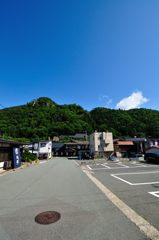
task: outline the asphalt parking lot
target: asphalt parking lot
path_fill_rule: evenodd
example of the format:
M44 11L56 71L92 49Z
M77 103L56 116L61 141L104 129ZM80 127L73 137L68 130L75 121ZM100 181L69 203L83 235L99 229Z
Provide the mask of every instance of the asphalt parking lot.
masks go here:
M149 238L118 209L86 175L79 166L75 165L73 161L66 158L55 158L51 160L42 162L40 164L31 166L23 169L19 169L0 176L0 240L69 240L106 240L135 240L147 240L151 239L156 240L156 234L154 238ZM60 214L58 221L51 224L38 224L37 217L42 214L52 211ZM50 216L42 218L45 221L50 220ZM112 177L115 182L116 179Z
M158 215L159 209L159 165L149 164L137 162L110 162L106 161L105 163L85 164L85 169L88 171L105 186L120 199L125 203L138 214L148 221L152 225L159 230L159 219Z

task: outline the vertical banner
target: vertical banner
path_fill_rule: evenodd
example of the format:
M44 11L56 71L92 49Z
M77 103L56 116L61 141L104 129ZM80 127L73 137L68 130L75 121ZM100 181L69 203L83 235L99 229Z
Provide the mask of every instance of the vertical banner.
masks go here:
M13 161L12 166L13 168L17 168L21 166L21 156L20 149L18 148L13 148Z

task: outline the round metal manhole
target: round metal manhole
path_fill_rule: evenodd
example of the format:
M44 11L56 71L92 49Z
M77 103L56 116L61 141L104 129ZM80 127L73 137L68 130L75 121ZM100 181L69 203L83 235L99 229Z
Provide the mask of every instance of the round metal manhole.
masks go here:
M59 213L55 211L45 211L47 212L43 212L39 214L35 217L35 222L37 222L37 223L45 225L54 223L58 221L58 219L59 221L61 217L60 213Z

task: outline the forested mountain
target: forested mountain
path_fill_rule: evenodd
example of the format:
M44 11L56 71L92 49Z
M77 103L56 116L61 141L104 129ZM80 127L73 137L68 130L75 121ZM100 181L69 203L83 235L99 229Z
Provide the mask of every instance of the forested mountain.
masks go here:
M48 137L53 138L53 136L62 135L72 135L78 132L86 132L90 133L95 130L102 131L112 131L115 138L118 137L135 137L133 136L142 137L148 136L155 137L159 137L159 111L146 109L135 109L126 111L124 110L118 110L103 108L96 108L89 112L85 110L80 106L75 104L63 105L59 105L50 99L45 97L43 97L32 101L31 102L21 106L13 107L0 110L0 131L1 137L9 137L17 139L18 138L31 140L48 139Z

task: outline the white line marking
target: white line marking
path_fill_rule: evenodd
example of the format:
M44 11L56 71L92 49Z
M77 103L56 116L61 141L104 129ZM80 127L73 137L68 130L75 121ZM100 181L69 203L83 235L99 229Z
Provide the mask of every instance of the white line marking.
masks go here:
M146 172L133 172L127 173L129 172L125 173L118 173L114 175L132 175L145 174L155 173L159 173L159 171L148 171Z
M103 166L108 169L111 169L111 167L110 167L105 164L100 164Z
M158 198L159 198L159 191L154 191L156 192L147 192L150 194Z
M76 165L79 166L81 166L74 160L73 160Z
M136 225L146 236L152 240L158 240L159 238L159 231L147 221L142 217L138 214L121 200L114 194L105 186L96 178L90 174L90 172L83 169L83 171L89 178L104 194L124 215L131 221L136 224Z
M132 183L121 178L113 174L111 174L111 176L117 179L130 185L134 185Z
M107 168L105 167L103 168L94 168L93 171L96 170L94 171L101 170L107 170ZM110 169L111 169L111 168L110 167Z
M111 174L111 176L117 179L130 185L133 186L147 185L154 184L158 184L159 182L148 182L134 183L127 181L124 179L120 177L117 176L132 175L144 174L159 173L159 171L154 171L152 172L141 172L127 173L123 173Z
M130 163L137 166L146 167L148 166L143 164L137 163L133 164L135 163Z
M89 170L94 170L88 165L86 165Z
M124 164L120 163L116 163L116 164L125 168L130 168L130 167Z
M109 169L113 170L114 169L125 169L125 167L109 167ZM101 170L106 170L106 168L101 168L103 167L99 168L95 168L92 170L96 171ZM143 166L139 167L141 166L135 166L137 165L130 167L129 168L129 169L140 168L144 167ZM101 165L101 164L100 163L100 165Z

